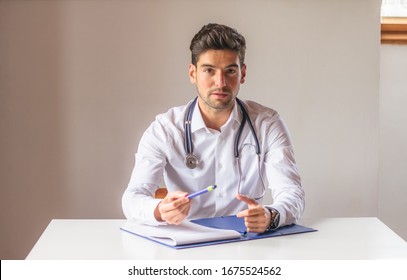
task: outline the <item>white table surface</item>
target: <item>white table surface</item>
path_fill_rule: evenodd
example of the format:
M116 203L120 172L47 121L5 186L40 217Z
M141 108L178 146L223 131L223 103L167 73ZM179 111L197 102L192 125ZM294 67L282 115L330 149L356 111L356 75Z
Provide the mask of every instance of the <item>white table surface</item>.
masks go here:
M62 260L118 260L133 259L151 260L162 259L167 260L182 259L186 260L209 259L247 259L312 260L407 259L407 243L378 219L373 217L366 218L332 218L303 220L301 224L319 230L314 232L291 235L248 241L176 250L120 230L121 226L125 223L124 219L53 219L27 257L30 260L38 259L49 260L53 259Z

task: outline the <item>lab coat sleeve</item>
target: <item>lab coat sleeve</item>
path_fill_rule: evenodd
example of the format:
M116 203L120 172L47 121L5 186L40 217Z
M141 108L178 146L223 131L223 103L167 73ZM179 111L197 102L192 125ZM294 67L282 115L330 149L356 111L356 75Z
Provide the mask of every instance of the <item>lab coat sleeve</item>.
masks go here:
M162 224L156 220L154 216L154 211L161 200L154 198L154 194L162 181L163 170L166 164L165 149L166 135L162 125L155 121L146 131L141 138L138 150L135 156L135 165L128 185L122 197L122 206L124 214L127 219L134 220L151 225Z
M305 204L305 194L301 184L301 180L295 160L293 147L289 133L284 123L277 114L275 120L270 127L268 134L268 144L267 151L265 155L265 168L268 181L268 185L271 190L273 200L272 204L267 206L274 208L280 212L280 221L279 226L289 225L298 221L304 210Z

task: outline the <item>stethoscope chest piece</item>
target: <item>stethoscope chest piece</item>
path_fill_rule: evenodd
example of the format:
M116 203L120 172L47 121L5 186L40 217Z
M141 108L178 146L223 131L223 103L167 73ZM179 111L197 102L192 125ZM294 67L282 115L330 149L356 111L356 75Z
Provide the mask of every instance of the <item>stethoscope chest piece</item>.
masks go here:
M190 154L190 153L186 155L185 162L187 167L191 169L193 169L197 167L199 162L197 157L193 154Z

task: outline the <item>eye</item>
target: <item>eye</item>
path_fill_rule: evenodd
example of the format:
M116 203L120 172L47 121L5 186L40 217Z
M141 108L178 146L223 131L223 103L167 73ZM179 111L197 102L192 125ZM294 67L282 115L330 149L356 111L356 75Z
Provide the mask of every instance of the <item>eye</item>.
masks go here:
M226 69L225 73L227 74L225 75L232 76L233 76L237 74L237 70L234 68L229 68L227 69Z
M214 69L209 67L206 68L205 69L204 67L203 72L209 74L213 74L214 73Z

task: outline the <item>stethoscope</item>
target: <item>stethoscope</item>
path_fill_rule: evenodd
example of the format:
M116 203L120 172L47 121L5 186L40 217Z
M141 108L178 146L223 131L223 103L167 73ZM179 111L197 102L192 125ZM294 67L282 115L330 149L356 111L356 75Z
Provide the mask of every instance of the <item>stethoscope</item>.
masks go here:
M238 192L240 195L240 189L241 175L239 145L240 138L244 127L247 122L252 133L256 146L255 148L258 159L259 176L261 180L263 187L263 191L262 195L258 197L254 197L253 199L257 200L262 198L265 193L265 186L262 174L260 169L261 163L261 151L260 144L253 125L250 119L246 108L244 104L240 99L236 98L236 101L240 108L242 113L242 120L238 131L235 137L234 150L234 154L238 168L239 175ZM184 130L185 130L184 144L185 152L186 152L185 161L186 166L191 169L195 169L199 165L199 161L197 156L193 152L193 148L191 127L191 123L194 110L198 96L190 103L185 116Z

